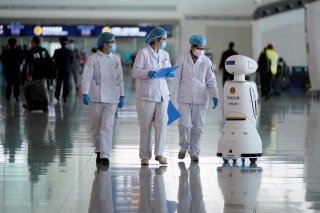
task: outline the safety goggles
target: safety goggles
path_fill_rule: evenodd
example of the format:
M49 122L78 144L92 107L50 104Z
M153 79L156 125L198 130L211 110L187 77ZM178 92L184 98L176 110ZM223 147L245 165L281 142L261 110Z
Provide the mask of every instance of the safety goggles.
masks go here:
M198 47L200 46L195 46L196 49L201 50L206 50L206 47L202 48Z
M116 40L113 40L105 43L112 44L116 43Z

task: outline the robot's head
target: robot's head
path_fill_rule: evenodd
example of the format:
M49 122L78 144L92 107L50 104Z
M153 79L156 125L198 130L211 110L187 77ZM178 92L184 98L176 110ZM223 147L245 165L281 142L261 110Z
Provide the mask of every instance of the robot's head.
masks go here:
M252 59L248 57L240 55L235 55L228 57L225 62L225 68L230 74L245 75L250 74L256 72L256 71L258 67L257 62Z

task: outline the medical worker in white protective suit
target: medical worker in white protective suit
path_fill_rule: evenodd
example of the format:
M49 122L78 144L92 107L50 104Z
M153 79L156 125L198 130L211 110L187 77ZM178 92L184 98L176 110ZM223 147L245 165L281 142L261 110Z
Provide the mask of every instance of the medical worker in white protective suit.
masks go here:
M83 70L81 86L82 86L83 102L86 105L90 105L90 119L91 131L95 148L95 151L97 155L96 162L105 165L109 165L109 160L112 146L113 130L115 115L117 107L122 108L124 103L123 73L120 58L114 54L116 50L116 46L115 35L109 32L101 34L98 38L97 43L97 47L98 51L96 53L89 56Z
M166 46L167 35L167 31L160 27L155 27L149 34L146 40L147 46L138 52L132 70L132 76L137 79L136 84L136 104L140 128L140 146L139 155L142 165L148 165L152 155L152 148L151 137L152 123L155 130L155 150L154 148L155 159L161 164L167 164L167 159L163 156L164 150L164 144L166 140L167 126L168 119L167 112L169 97L169 92L166 79L170 77L174 77L174 73L172 71L165 76L160 76L159 71L160 69L169 67L171 66L170 61L169 54L163 50Z
M178 88L177 99L179 110L181 116L179 120L179 131L180 141L179 139L180 151L177 158L184 159L188 150L193 162L199 162L200 145L208 104L208 95L213 102L213 108L215 109L218 104L218 92L216 78L212 67L212 63L210 59L204 55L206 47L206 40L203 35L195 34L190 37L189 41L191 45L191 49L187 52L179 56L175 64L179 66L175 73L176 77L168 81L170 94L174 93L174 89Z

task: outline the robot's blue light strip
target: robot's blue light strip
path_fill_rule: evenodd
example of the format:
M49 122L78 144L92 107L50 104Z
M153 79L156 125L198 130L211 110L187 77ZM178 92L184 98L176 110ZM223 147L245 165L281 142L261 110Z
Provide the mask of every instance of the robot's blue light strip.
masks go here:
M252 95L252 90L253 90L251 86L249 90L252 106L253 112L255 119L257 119L256 114L256 110L254 106L254 103Z
M226 61L226 65L235 65L235 60L230 60L232 61Z

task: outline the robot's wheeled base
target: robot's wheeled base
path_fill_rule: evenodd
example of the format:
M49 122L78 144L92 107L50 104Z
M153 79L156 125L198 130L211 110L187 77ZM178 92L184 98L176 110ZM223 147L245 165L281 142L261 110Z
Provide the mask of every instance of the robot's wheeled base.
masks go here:
M252 163L256 163L257 162L257 158L249 158L251 164ZM230 159L228 158L223 157L222 160L223 158L224 163L228 163ZM246 163L245 162L245 158L242 157L241 160L242 164ZM233 161L233 163L237 163L237 159L232 159Z

